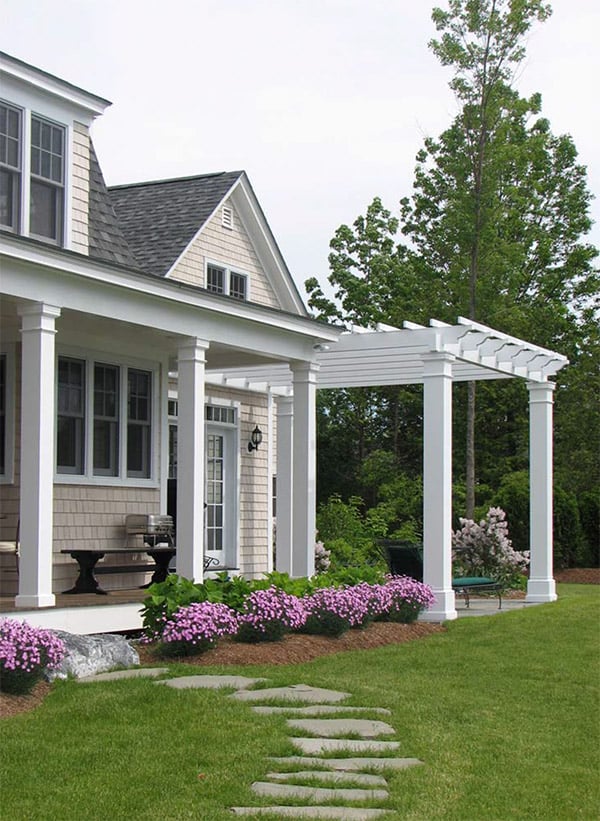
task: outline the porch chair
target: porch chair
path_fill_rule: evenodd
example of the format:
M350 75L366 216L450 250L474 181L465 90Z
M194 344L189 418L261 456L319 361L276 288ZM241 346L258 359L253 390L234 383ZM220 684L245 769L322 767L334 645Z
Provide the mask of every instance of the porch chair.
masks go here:
M15 568L18 578L19 570L19 559L20 543L19 539L20 521L18 520L16 525L15 540L13 541L0 541L0 553L9 553L14 555L15 563Z

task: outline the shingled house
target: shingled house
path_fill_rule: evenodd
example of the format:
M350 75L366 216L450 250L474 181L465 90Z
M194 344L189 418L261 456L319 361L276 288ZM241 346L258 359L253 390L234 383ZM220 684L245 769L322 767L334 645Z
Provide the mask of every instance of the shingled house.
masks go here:
M2 539L11 541L19 528L20 564L17 575L12 556L0 553L0 596L9 597L28 619L82 630L123 629L139 623L139 608L108 608L76 623L56 616L56 594L72 586L78 570L69 551L105 551L108 566L126 542L124 524L127 514L171 514L176 517L176 570L187 578L202 579L207 556L252 577L273 568L273 491L277 477L277 567L298 576L313 572L315 514L316 388L423 382L424 386L425 579L433 586L437 601L430 618L455 618L450 565L451 470L451 387L455 380L521 377L530 386L532 429L532 602L555 599L552 575L551 496L552 375L567 362L564 357L461 319L455 327L432 321L430 327L356 329L350 334L309 317L245 172L236 171L106 188L89 131L109 102L6 54L0 54L0 250L1 254L0 423L0 524ZM143 571L103 578L105 588L142 584L149 576ZM130 553L118 560L135 566L140 556Z

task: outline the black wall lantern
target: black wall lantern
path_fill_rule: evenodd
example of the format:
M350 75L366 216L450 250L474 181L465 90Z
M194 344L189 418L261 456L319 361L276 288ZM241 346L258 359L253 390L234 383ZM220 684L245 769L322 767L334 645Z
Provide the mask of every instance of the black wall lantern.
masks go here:
M262 432L257 425L251 433L251 439L248 445L248 451L251 452L257 450L262 441L263 436Z

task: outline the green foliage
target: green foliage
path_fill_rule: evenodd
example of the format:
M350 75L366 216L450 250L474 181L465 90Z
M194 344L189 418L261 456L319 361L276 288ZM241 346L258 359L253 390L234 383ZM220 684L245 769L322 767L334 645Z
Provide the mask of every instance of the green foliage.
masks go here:
M585 566L592 566L596 567L600 565L600 491L598 489L585 492L578 497L578 501L584 546L582 564Z
M362 513L362 499L352 496L346 504L338 495L333 495L326 503L320 506L317 515L317 526L319 538L330 552L331 567L334 571L348 565L357 566L380 562L380 553L375 540L381 535L380 524L367 520Z
M382 562L378 565L346 566L320 574L312 579L315 590L317 588L351 586L357 585L363 582L370 584L378 584L383 583L385 575L385 570Z
M145 633L148 638L156 638L161 635L165 623L175 612L179 608L195 602L202 602L208 600L208 594L204 585L196 584L192 581L176 574L169 574L164 582L152 584L148 589L148 596L144 600L142 610L142 620Z

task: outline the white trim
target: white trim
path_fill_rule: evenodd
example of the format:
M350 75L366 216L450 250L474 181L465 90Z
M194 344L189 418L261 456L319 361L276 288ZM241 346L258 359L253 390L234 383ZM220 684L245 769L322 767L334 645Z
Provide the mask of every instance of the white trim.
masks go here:
M15 435L16 371L16 353L14 343L5 343L0 346L0 355L6 356L6 369L5 378L6 382L5 413L5 473L0 475L0 484L8 485L14 483Z

